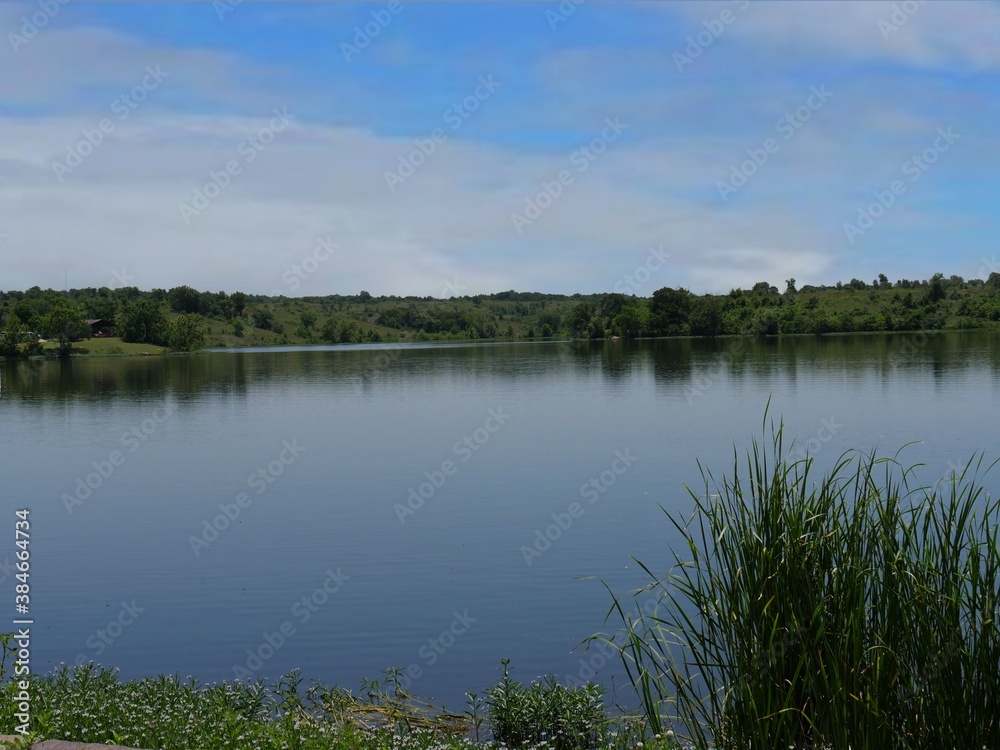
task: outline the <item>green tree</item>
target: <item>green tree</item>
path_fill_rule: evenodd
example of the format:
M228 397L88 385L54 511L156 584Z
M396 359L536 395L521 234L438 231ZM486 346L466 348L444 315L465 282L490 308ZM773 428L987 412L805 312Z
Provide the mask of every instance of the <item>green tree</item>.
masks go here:
M269 310L261 308L254 308L251 314L251 318L254 326L264 330L275 330L274 314Z
M170 348L179 351L193 351L205 347L205 337L204 322L202 316L196 313L189 313L181 316L169 323L168 340Z
M337 340L341 343L358 343L361 339L357 323L353 320L345 320L339 326L337 334Z
M237 291L230 295L227 301L228 305L228 313L230 318L243 317L245 313L248 301L247 294Z
M599 314L606 319L611 319L616 315L629 303L629 299L624 295L620 293L610 293L603 296L599 304Z
M537 322L539 326L543 328L547 327L550 331L549 336L553 335L559 328L562 321L558 313L553 310L545 310L538 315ZM485 326L485 318L477 317L474 322L481 327Z
M565 323L567 328L572 336L585 336L589 334L591 323L596 313L596 309L595 305L589 302L580 302L573 306L567 314Z
M26 330L33 330L40 327L40 318L34 305L23 300L16 303L13 307L11 314L20 320L27 327Z
M338 339L338 329L336 320L330 316L324 323L320 333L321 339L329 343L336 343Z
M631 304L624 307L612 320L612 327L624 338L636 338L642 335L649 323L650 315L649 308L642 304Z
M98 319L104 319L112 322L116 317L118 306L114 299L101 295L93 298L86 302L86 307L87 317Z
M116 320L116 324L123 341L131 343L144 343L163 346L166 342L168 328L165 315L160 305L152 299L129 301L121 307Z
M303 310L300 315L300 319L302 326L306 331L310 330L317 320L317 315L310 310Z
M716 336L722 332L722 305L718 298L707 295L702 297L696 297L692 299L689 317L689 325L691 334L697 336Z
M668 286L654 291L649 309L649 324L650 332L656 335L674 336L679 335L686 335L690 332L689 323L691 304L691 295L689 291L683 288L673 289Z
M65 300L58 300L41 320L40 327L40 332L45 338L56 339L59 345L59 354L64 357L70 354L72 343L89 336L91 330L85 323L81 312L76 306Z
M202 312L202 294L191 287L182 285L171 289L167 294L171 310L182 313L198 313Z
M17 315L11 314L7 319L3 330L0 334L0 356L11 357L20 356L26 353L21 346L27 337L28 330L26 326Z
M937 273L932 278L930 287L925 297L925 301L929 304L934 304L945 298L945 291L943 281L943 274Z

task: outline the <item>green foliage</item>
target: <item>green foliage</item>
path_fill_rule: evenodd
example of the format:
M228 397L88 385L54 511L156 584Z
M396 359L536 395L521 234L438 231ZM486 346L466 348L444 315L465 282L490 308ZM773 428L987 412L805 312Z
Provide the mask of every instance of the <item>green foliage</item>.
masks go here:
M180 316L169 323L168 344L173 350L190 352L205 347L205 328L203 318L197 314L191 313Z
M865 454L843 456L829 475L815 481L810 460L787 460L780 428L772 428L770 450L754 443L743 470L736 455L731 476L719 480L703 468L704 491L689 491L695 510L691 517L667 514L682 543L670 557L671 572L661 577L640 562L650 581L633 599L656 598L660 606L653 616L635 615L623 598L616 598L610 612L624 621L629 639L618 648L654 732L668 716L679 721L698 748L859 748L885 750L992 747L995 743L1000 696L1000 502L985 495L976 480L983 460L968 465L963 473L934 487L914 486L914 469L902 469L897 459Z
M674 289L665 287L654 292L650 306L650 315L649 326L653 335L670 336L687 335L691 333L690 321L692 302L690 292L682 288Z
M591 325L597 313L595 304L588 302L579 302L570 309L566 316L565 325L571 336L578 337L588 336L590 331Z
M336 319L331 317L325 321L320 332L320 336L322 340L328 343L337 343L338 339L338 328Z
M401 669L386 670L384 678L363 681L358 697L343 688L315 683L302 690L302 678L296 670L269 684L262 681L207 684L165 676L122 682L113 670L87 664L77 667L63 666L49 676L31 676L32 709L30 727L31 734L55 740L125 745L140 748L187 748L191 750L479 750L495 750L497 742L481 743L478 734L483 721L484 701L469 693L469 710L458 715L411 697L402 687ZM541 739L538 748L578 750L601 747L610 750L632 750L642 737L640 725L630 715L610 720L604 713L599 689L592 685L572 690L547 683L526 689L508 681L509 705L518 704L519 727ZM0 685L0 734L15 727L15 703L10 682ZM650 749L663 750L677 747L670 740L649 742ZM477 732L475 742L468 737L470 730Z
M9 357L26 357L40 352L41 348L37 338L17 316L12 313L8 318L3 328L0 332L0 356Z
M932 304L936 303L945 298L946 294L942 280L942 274L936 274L932 279L930 287L927 293L926 300L928 303Z
M179 286L169 290L167 296L171 311L182 313L199 313L203 311L202 294L196 290L188 286Z
M690 302L690 310L687 322L692 335L699 336L715 336L722 332L722 302L714 297L707 296L692 298Z
M510 678L509 659L502 659L503 677L486 692L487 719L494 741L512 748L547 746L557 750L583 750L600 746L605 739L611 725L603 704L603 689L592 683L579 688L560 686L552 676L526 687Z
M626 304L611 320L610 327L616 334L626 338L637 338L647 332L650 316L649 309L644 303Z
M270 310L265 308L257 307L252 310L250 316L254 326L264 330L275 330L275 322L274 313Z
M90 329L84 321L81 312L72 304L64 300L58 300L40 321L40 332L43 337L58 340L60 355L64 356L68 355L72 342L78 341L90 335Z
M1000 324L1000 273L985 281L937 274L928 281L900 280L893 286L883 274L869 285L857 279L837 287L804 285L792 294L796 279L786 279L784 295L766 281L720 295L694 295L684 289L663 287L647 299L618 293L560 295L509 291L439 300L428 297L373 296L369 293L292 298L219 292L201 292L187 286L142 291L134 287L87 289L0 292L0 323L4 328L13 317L21 322L23 331L40 332L47 317L58 305L72 306L84 316L116 320L125 341L165 344L169 335L166 316L199 313L208 321L230 324L213 329L222 332L217 343L224 346L317 343L351 343L382 340L530 339L536 336L586 338L694 335L698 336L804 334L878 330L899 331L994 327ZM29 353L29 341L16 346L0 343L0 349L16 349L19 356ZM71 330L63 349L68 352Z
M16 657L17 647L14 641L14 633L0 633L0 683L5 682L9 671L13 679L13 670L8 668L8 662L13 665Z
M229 298L226 313L228 318L244 317L248 301L247 295L242 292L234 292Z
M158 345L167 345L168 327L166 317L159 303L151 299L139 299L125 304L121 307L116 322L116 326L123 341L130 343L144 343Z

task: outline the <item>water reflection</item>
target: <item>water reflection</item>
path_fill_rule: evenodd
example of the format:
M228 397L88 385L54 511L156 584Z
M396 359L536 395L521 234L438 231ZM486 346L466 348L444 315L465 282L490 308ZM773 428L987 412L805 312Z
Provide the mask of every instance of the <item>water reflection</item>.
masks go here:
M245 398L250 388L280 382L325 383L334 389L364 395L379 383L414 383L447 375L461 379L494 378L527 383L561 372L602 379L609 388L631 377L650 375L658 382L681 388L704 388L721 377L731 380L785 376L793 386L802 378L823 374L858 380L874 374L884 384L900 370L927 371L939 388L958 372L986 365L1000 378L1000 350L995 332L976 331L780 338L757 340L735 338L640 341L558 342L453 345L378 345L230 351L181 356L126 357L0 362L0 398L18 400L28 404L81 401L101 403L123 398L135 400L170 392L183 401L214 394Z

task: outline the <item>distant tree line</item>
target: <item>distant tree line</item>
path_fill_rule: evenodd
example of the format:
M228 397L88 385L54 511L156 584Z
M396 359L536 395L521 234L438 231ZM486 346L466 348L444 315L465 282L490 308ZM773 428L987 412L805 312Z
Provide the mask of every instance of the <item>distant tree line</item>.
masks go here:
M923 282L903 279L892 282L882 273L870 283L857 279L831 286L796 286L796 279L787 279L783 291L765 281L720 295L696 295L683 288L662 287L646 299L617 293L572 296L512 291L450 298L375 296L368 293L292 299L235 292L201 292L188 286L142 291L135 287L10 291L0 293L0 356L28 356L42 352L38 337L56 342L59 354L70 354L73 344L92 335L86 319L108 320L124 342L154 344L188 352L204 347L210 335L235 343L357 343L399 340L581 338L805 334L985 327L1000 322L1000 273L993 272L986 281L936 274Z

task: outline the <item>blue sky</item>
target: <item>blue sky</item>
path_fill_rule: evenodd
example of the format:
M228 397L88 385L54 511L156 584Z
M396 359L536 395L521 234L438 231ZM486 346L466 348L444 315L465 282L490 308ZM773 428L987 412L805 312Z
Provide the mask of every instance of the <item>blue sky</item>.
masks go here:
M1000 269L996 179L1000 160L1000 2L736 2L428 3L92 3L39 0L0 8L0 288L114 286L173 287L289 294L357 293L434 295L501 291L608 292L625 285L643 297L665 285L716 293L762 281L822 284L858 277L925 278L938 271L973 278Z

